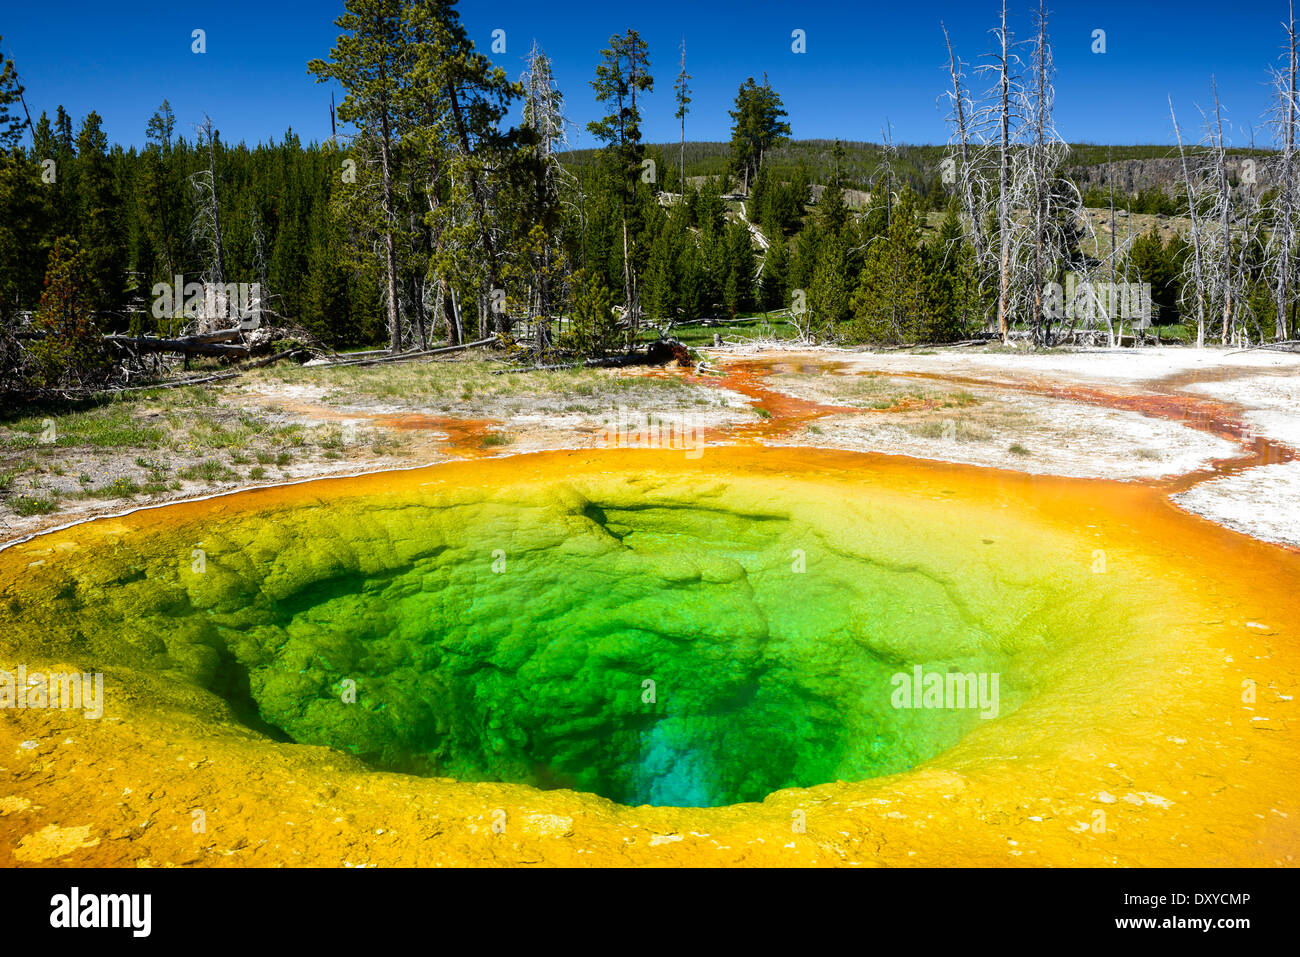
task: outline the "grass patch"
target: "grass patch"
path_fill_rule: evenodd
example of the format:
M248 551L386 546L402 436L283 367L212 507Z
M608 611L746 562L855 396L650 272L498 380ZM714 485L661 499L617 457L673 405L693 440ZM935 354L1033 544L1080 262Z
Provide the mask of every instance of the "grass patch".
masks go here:
M927 388L910 381L881 373L867 373L850 375L797 373L774 375L770 381L778 389L785 383L799 388L791 389L791 394L839 404L864 406L874 411L889 411L901 406L924 404L945 408L968 408L983 401L968 389ZM898 411L910 411L905 408Z
M49 514L55 511L58 506L56 496L20 496L10 501L10 506L18 515L26 517L41 514Z
M528 407L536 411L560 407L577 396L599 400L595 404L634 400L645 405L672 403L673 397L687 398L695 388L677 379L630 375L615 369L583 368L498 374L502 363L467 359L455 361L416 361L378 366L331 368L284 366L257 370L246 378L274 385L285 384L310 386L321 389L325 403L355 404L358 398L370 398L407 407L466 414L489 413L493 404L526 398Z
M102 498L127 498L140 493L142 487L129 477L121 477L111 482L107 485L96 489L86 489L85 497Z
M142 423L132 412L132 405L127 401L115 401L92 409L59 415L35 415L19 419L10 424L2 443L10 447L21 448L91 446L105 448L158 448L166 437L163 429Z
M220 462L209 460L181 470L178 474L179 478L189 481L233 481L239 478L238 474Z
M993 432L981 422L962 419L962 420L945 419L905 424L904 428L912 434L922 438L962 441L986 441L993 437Z

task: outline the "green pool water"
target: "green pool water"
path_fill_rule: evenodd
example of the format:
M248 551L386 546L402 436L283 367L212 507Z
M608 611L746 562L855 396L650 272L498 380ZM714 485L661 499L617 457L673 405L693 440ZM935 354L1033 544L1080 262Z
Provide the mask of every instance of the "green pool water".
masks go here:
M629 804L708 806L760 800L775 790L903 772L951 747L985 720L977 709L895 708L892 676L914 670L999 674L999 716L1004 717L1048 685L1076 647L1103 628L1117 635L1118 584L1107 592L1061 537L999 514L955 513L930 497L866 492L859 499L812 483L640 476L610 472L512 486L507 476L478 487L407 484L379 494L320 493L293 501L217 509L161 529L109 535L59 551L0 581L0 630L8 630L7 650L75 660L83 667L145 671L223 698L245 724L275 738L342 749L378 768L417 774L579 789Z

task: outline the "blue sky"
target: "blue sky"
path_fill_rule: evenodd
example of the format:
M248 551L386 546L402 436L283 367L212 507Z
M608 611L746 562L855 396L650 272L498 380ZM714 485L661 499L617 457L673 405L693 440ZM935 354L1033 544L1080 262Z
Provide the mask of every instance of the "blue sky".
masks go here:
M636 27L648 41L657 91L647 99L643 132L648 142L677 140L672 91L683 33L694 92L687 139L729 139L728 109L742 80L765 72L784 98L795 138L877 139L887 118L898 142L929 143L947 140L940 97L947 83L940 20L945 21L962 58L974 64L990 47L998 0L827 3L817 2L666 0L643 4L588 0L461 0L460 13L476 45L516 77L534 37L553 59L568 113L580 130L575 146L594 145L582 127L599 113L589 83L609 35ZM342 0L234 0L203 2L144 0L123 5L63 0L8 4L0 24L4 52L15 58L34 117L62 103L77 121L92 108L102 114L110 141L140 145L149 115L167 97L188 136L207 111L229 142L277 139L291 126L305 141L329 136L329 87L316 84L305 68L310 57L327 56L339 31L332 24ZM1268 135L1258 128L1267 103L1267 67L1280 55L1285 2L1258 0L1243 2L1126 2L1065 0L1049 5L1058 72L1057 127L1071 142L1172 143L1166 96L1172 95L1184 127L1200 124L1195 105L1208 106L1210 75L1216 75L1237 145L1249 145L1251 124L1263 146ZM1013 28L1022 39L1031 32L1030 3L1012 1ZM206 30L207 54L191 53L191 30ZM807 53L791 52L791 32L806 31ZM491 55L492 32L505 30L506 53ZM1093 30L1106 30L1106 53L1091 52Z

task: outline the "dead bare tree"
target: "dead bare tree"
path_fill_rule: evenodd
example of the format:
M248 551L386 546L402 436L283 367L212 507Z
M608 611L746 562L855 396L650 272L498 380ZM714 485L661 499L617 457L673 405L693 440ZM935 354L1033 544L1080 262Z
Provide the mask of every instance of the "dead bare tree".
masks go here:
M1211 80L1214 105L1214 125L1210 132L1215 177L1215 217L1219 223L1218 254L1215 258L1216 266L1212 272L1220 278L1219 297L1222 303L1221 334L1221 345L1227 344L1233 321L1234 294L1238 285L1232 247L1233 198L1228 175L1227 157L1223 130L1221 102L1217 90L1217 81L1212 75Z
M1298 38L1293 2L1290 2L1287 22L1283 25L1288 39L1284 51L1285 64L1282 69L1272 68L1273 102L1267 118L1278 154L1269 166L1278 193L1271 206L1266 249L1266 270L1269 276L1274 310L1274 335L1280 342L1288 339L1296 304L1295 263L1297 244L1300 239L1300 190L1297 183L1300 165L1297 155L1297 126L1300 122L1300 104L1297 100Z
M1028 85L1022 74L1025 65L1016 53L1004 2L990 62L976 68L993 76L984 103L974 104L965 89L962 66L944 29L949 54L951 147L947 172L954 183L983 288L995 288L997 332L1005 344L1018 317L1027 319L1035 344L1044 345L1053 341L1055 321L1064 317L1061 297L1046 298L1069 265L1083 269L1078 237L1091 226L1083 214L1082 199L1076 187L1060 174L1069 149L1054 127L1054 67L1046 7L1040 3L1036 16Z
M1104 266L1109 277L1110 288L1114 290L1118 264L1121 262L1121 252L1118 240L1116 211L1114 189L1114 172L1109 147L1107 153L1108 206L1109 218L1109 253L1104 259ZM1107 326L1107 343L1109 348L1114 348L1116 344L1115 329L1110 301L1108 297L1103 315ZM1124 246L1131 244L1132 238L1131 229ZM1125 267L1123 274L1127 277L1128 271Z
M1213 118L1202 111L1208 150L1203 156L1201 197L1204 218L1215 223L1216 232L1203 260L1203 279L1206 283L1205 295L1207 303L1220 317L1220 344L1226 347L1230 338L1243 340L1246 334L1245 319L1249 311L1248 280L1242 261L1246 246L1238 243L1234 249L1234 237L1249 232L1248 220L1252 218L1253 208L1248 195L1239 196L1231 184L1222 106L1217 91L1217 83L1212 76Z
M1192 252L1184 267L1185 281L1183 285L1183 299L1186 304L1189 289L1194 300L1197 325L1197 347L1203 349L1205 338L1206 306L1205 249L1200 210L1203 193L1204 177L1194 181L1182 136L1170 96L1169 101L1172 122L1178 146L1190 221L1190 244Z
M556 83L551 62L538 43L534 40L521 81L524 89L524 122L537 136L537 157L540 168L538 198L541 206L551 208L559 204L565 173L557 155L568 147L567 126L563 111L563 98ZM551 342L550 318L556 296L552 275L563 258L563 252L554 233L549 231L533 254L535 261L531 270L529 321L535 325L533 340L538 360Z
M225 283L225 248L221 222L216 166L215 144L220 134L214 127L211 118L205 114L205 122L197 128L201 144L206 143L209 162L208 168L194 173L190 178L191 186L195 193L196 205L195 215L191 229L191 237L195 244L208 249L208 263L202 277L204 281L221 290ZM216 317L205 314L199 331L206 331L206 325Z
M1108 148L1107 176L1108 184L1108 206L1109 250L1105 256L1100 256L1094 266L1086 276L1090 288L1089 301L1086 317L1089 321L1099 317L1106 322L1107 346L1113 349L1117 343L1115 319L1121 318L1121 332L1123 315L1116 316L1115 304L1120 300L1115 294L1118 288L1117 277L1122 275L1127 282L1131 274L1130 252L1135 236L1130 228L1122 243L1119 239L1115 197L1115 178ZM1096 277L1106 274L1108 295L1101 297L1090 294L1096 287Z
M985 130L978 125L979 115L965 82L964 63L955 53L945 25L941 23L948 52L951 89L945 94L949 102L948 122L951 128L948 153L943 165L943 179L951 185L961 211L963 231L972 248L981 294L997 279L997 256L991 253L991 244L987 228L990 203L989 179L987 175L988 145Z
M881 151L880 158L869 179L874 207L877 196L883 198L885 213L885 225L887 232L892 224L893 207L897 195L894 182L894 162L898 153L892 139L892 127L886 117L886 123L881 132Z
M996 213L999 248L997 309L998 332L1005 344L1008 340L1013 296L1013 165L1016 134L1022 118L1016 109L1021 99L1022 85L1019 73L1021 62L1014 50L1015 43L1007 25L1006 0L1002 0L1000 26L992 31L997 46L991 57L993 62L980 65L977 70L994 74L994 84L990 92L992 102L978 109L977 125L988 125L997 129L996 150L998 165L998 179Z
M1084 229L1091 229L1077 187L1059 174L1068 153L1068 146L1055 129L1053 117L1055 99L1053 54L1048 33L1048 12L1041 1L1035 16L1035 32L1030 60L1032 83L1021 91L1020 113L1027 123L1027 143L1016 153L1011 193L1013 202L1025 209L1024 228L1012 223L1010 265L1012 272L1010 294L1015 307L1029 316L1035 345L1047 345L1053 341L1052 321L1064 316L1045 301L1049 283L1056 283L1072 258L1077 268L1083 265L1076 254L1081 222Z

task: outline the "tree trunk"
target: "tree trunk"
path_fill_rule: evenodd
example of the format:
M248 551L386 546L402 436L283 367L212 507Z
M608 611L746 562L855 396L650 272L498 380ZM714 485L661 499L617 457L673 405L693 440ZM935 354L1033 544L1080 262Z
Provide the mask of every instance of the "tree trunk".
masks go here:
M417 324L417 330L421 350L429 349L427 336L422 283L417 276L413 281L413 288L412 292Z
M1203 348L1205 328L1204 276L1202 266L1202 242L1199 226L1199 218L1195 193L1193 188L1179 129L1170 97L1170 108L1180 155L1191 223L1191 231L1197 316L1197 348Z
M212 212L214 228L215 258L215 274L212 280L220 285L225 283L224 243L221 230L215 168L215 157L214 134L209 120L207 124L209 160L209 170L211 179L212 203Z
M1224 296L1221 337L1221 346L1227 346L1232 322L1233 304L1233 281L1230 219L1231 209L1231 194L1227 170L1227 160L1223 135L1220 106L1216 83L1212 80L1215 104L1217 131L1217 153L1216 160L1218 168L1221 241L1221 253L1223 257L1223 271Z
M624 274L625 300L627 307L627 316L629 323L629 349L635 340L636 332L636 317L634 305L634 292L629 253L626 212L624 212L622 224L622 239Z
M473 167L467 128L459 102L458 92L454 83L448 83L447 91L461 149L466 161L471 193L475 200L476 219L487 260L488 277L491 291L502 288L499 278L497 256L487 225L486 200L481 191L479 180ZM496 330L498 334L508 334L510 330L510 317L503 308L496 316Z
M1010 186L1010 142L1009 69L1006 24L1006 4L1003 0L1001 21L1000 85L999 115L1000 127L1000 151L998 216L1000 240L1000 267L998 309L998 327L1002 343L1007 344L1009 337L1009 316L1011 279Z
M1279 341L1288 340L1288 300L1290 296L1292 242L1295 218L1295 138L1297 83L1297 37L1292 4L1288 24L1288 47L1289 57L1288 94L1285 110L1286 126L1284 138L1283 161L1280 187L1281 195L1279 202L1285 220L1275 288L1276 322L1275 334Z
M384 230L388 322L390 337L390 351L396 353L401 351L401 332L398 307L398 290L396 244L394 225L395 218L391 164L391 129L386 106L380 113L380 142L382 177L382 209L385 221Z

